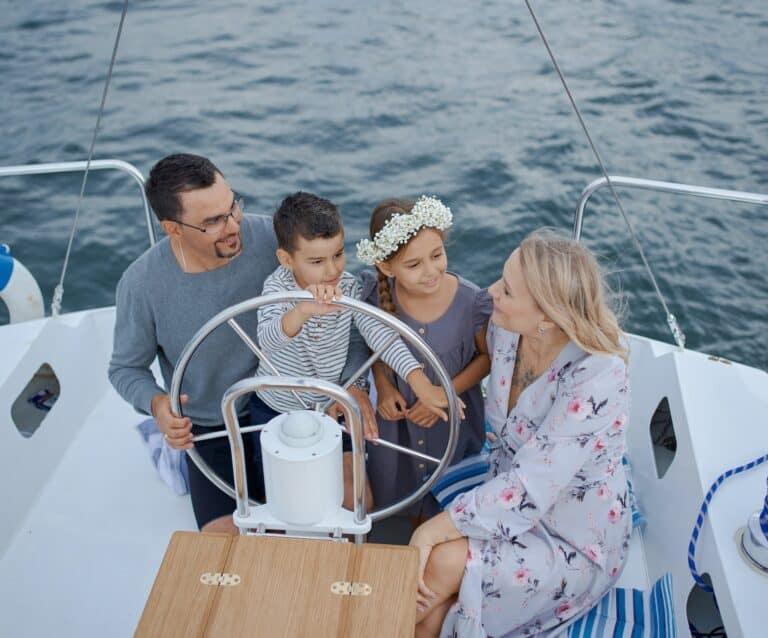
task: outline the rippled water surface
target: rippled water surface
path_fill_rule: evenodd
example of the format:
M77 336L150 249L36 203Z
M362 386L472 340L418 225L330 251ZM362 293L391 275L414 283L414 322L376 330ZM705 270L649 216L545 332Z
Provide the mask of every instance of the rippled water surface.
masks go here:
M327 196L341 205L350 244L365 232L370 209L383 197L435 193L451 206L458 218L448 251L452 267L482 285L494 281L507 254L528 231L545 224L569 230L579 192L600 174L523 3L395 2L162 2L131 2L95 157L117 157L135 164L145 175L156 160L169 152L188 151L209 155L246 197L250 212L270 213L284 194L302 188ZM768 4L763 0L654 2L539 2L534 5L611 173L768 193ZM768 208L626 191L624 199L664 293L687 334L689 346L768 369L768 259ZM85 159L87 154L122 2L30 2L5 4L0 19L0 165ZM136 184L117 173L92 174L66 285L64 310L112 304L119 274L147 245ZM0 237L36 275L48 300L58 278L80 186L80 175L0 179ZM585 220L585 239L602 257L628 299L627 327L632 331L668 341L664 315L615 207L606 194L598 194Z

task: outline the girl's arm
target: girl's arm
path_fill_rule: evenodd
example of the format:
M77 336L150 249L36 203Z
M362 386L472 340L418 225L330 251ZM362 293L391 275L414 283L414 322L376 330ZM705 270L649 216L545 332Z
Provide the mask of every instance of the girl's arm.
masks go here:
M475 341L477 353L470 363L452 380L456 394L460 395L480 382L490 372L490 360L487 350L486 338L487 324L475 336ZM432 412L426 409L418 400L408 412L408 418L413 422L422 427L429 428L433 426L437 420L437 416Z
M461 394L479 383L490 371L490 360L486 342L487 324L475 336L475 342L477 353L470 363L453 379L453 384L457 394Z

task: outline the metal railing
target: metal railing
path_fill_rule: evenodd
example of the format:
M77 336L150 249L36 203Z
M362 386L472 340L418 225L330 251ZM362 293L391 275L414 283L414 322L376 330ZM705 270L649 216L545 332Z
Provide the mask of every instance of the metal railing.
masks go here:
M610 176L610 182L615 186L687 195L706 198L733 201L761 205L768 205L768 195L764 194L713 188L694 185L621 176ZM604 176L593 181L583 190L575 212L573 232L573 238L579 241L582 233L584 211L587 203L593 193L600 189L608 186L608 181Z
M91 161L89 170L117 170L128 174L138 183L144 209L150 245L154 245L156 241L155 230L152 221L152 216L149 204L144 189L144 178L140 171L133 165L121 160L109 159ZM87 161L73 161L71 162L61 162L10 166L0 167L0 177L48 174L84 171L87 165Z

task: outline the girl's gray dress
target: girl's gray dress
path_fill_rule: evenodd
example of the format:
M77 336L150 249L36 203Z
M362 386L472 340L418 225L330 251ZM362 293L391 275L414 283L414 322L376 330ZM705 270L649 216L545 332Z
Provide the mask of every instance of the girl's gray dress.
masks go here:
M492 301L486 290L456 275L460 281L454 298L444 314L434 321L426 324L415 320L403 312L397 301L394 284L390 279L390 288L398 317L421 336L437 355L451 378L459 374L477 355L475 335L487 325L492 309ZM379 446L368 445L368 472L377 509L398 501L414 491L434 471L435 465ZM448 432L447 424L439 420L432 428L426 429L406 420L388 421L377 415L380 437L438 458L442 456L446 447ZM465 404L465 418L459 426L459 435L453 463L480 451L485 441L484 410L482 395L479 384L459 395ZM367 270L361 274L363 291L362 298L373 305L379 306L379 300L376 273ZM408 515L429 517L439 512L437 501L430 495L407 511ZM410 407L417 398L407 384L397 377L396 386ZM428 365L424 371L433 383L438 383L434 372ZM422 355L410 348L419 363L424 363Z

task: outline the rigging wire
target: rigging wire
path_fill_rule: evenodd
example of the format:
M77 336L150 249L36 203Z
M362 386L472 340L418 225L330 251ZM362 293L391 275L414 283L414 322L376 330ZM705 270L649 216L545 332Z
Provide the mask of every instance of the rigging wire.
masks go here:
M64 290L64 281L83 202L85 189L101 120L112 75L115 60L128 6L128 0L124 0L122 12L114 44L111 58L106 78L96 122L93 133L74 218L59 282L55 288L51 304L52 316L57 317L60 313Z
M571 104L613 197L628 228L632 239L639 253L654 288L655 292L665 311L668 325L678 346L683 350L685 343L685 336L679 326L675 317L671 312L661 291L631 222L627 214L594 142L559 65L529 1L525 0L526 5L552 62Z

